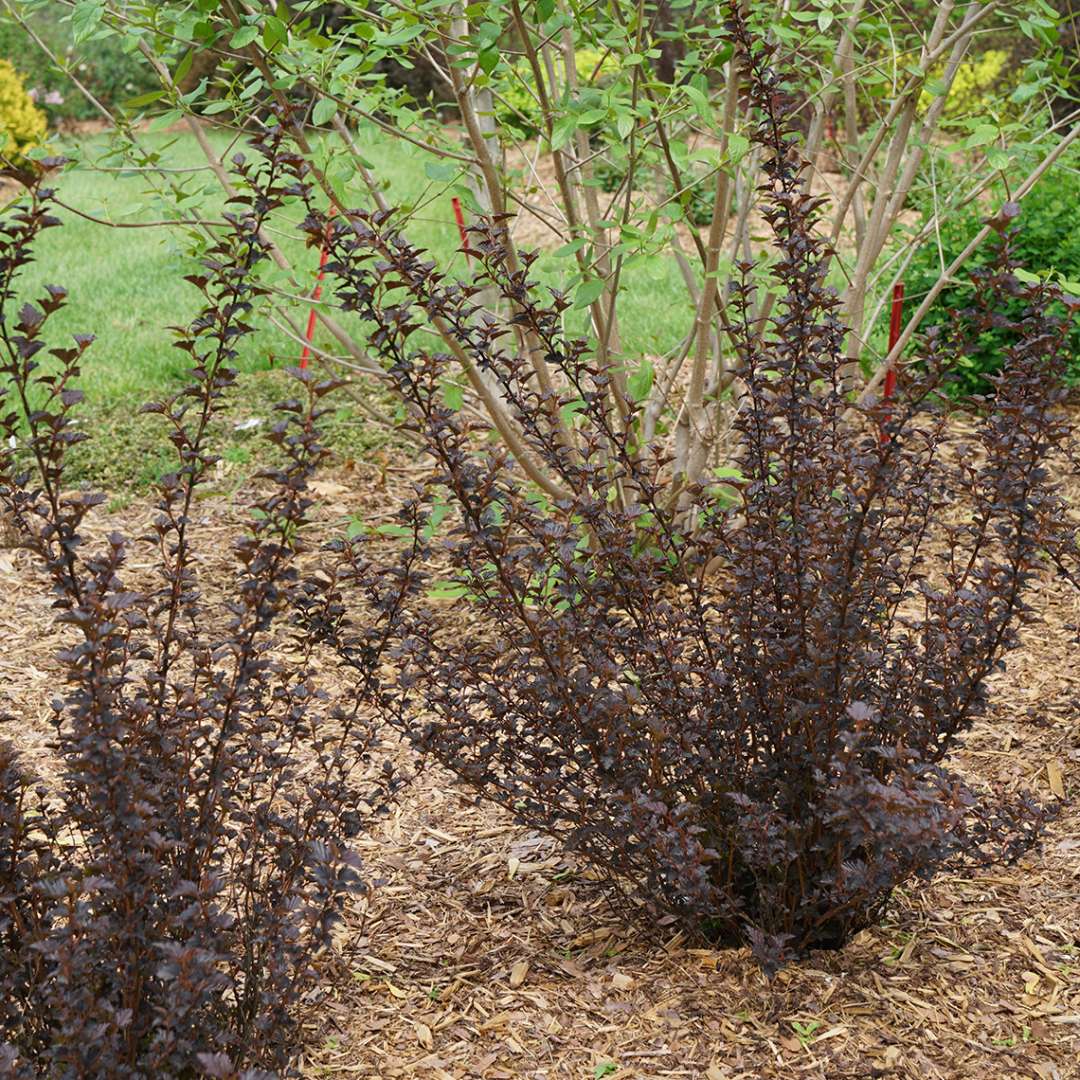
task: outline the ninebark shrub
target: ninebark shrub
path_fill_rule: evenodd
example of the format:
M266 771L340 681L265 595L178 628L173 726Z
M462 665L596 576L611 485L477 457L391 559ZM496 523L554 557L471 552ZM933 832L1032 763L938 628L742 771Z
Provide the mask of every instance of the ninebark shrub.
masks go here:
M641 411L608 393L613 373L563 332L564 297L541 303L537 284L507 257L500 220L473 232L468 249L483 268L469 285L446 279L394 229L392 214L357 212L328 221L314 210L305 225L316 245L329 236L330 264L341 306L364 317L435 466L394 528L406 538L399 563L379 561L362 535L340 543L333 587L311 583L309 627L368 680L380 673L371 651L390 635L397 673L384 673L377 695L384 715L470 786L583 857L638 913L667 919L722 945L749 944L766 969L818 947L836 947L879 918L894 887L960 866L1014 859L1035 841L1044 812L1029 800L975 789L947 767L946 757L989 706L988 676L1000 667L1032 613L1024 600L1033 581L1072 540L1050 466L1069 432L1059 407L1066 323L1048 312L1057 290L1017 280L1008 261L1015 205L995 219L1003 254L978 280L981 302L957 326L1001 325L1000 298L1022 299L990 412L973 407L968 425L953 423L942 374L966 340L940 334L926 343L925 370L910 373L897 400L853 406L836 294L824 281L830 253L816 226L819 201L808 194L789 93L766 48L736 22L730 27L757 120L754 136L768 177L761 194L775 239L776 312L766 322L753 308L748 262L726 303L741 368L741 397L722 461L705 484L673 491L666 458L641 448ZM507 405L536 474L557 477L557 490L538 487L501 445L486 451L443 391L456 363ZM511 304L516 335L484 316L481 288ZM418 330L431 321L453 353L436 352ZM352 607L376 613L379 623L350 627Z
M364 886L348 842L391 781L364 767L373 736L354 708L332 709L317 686L311 649L284 640L278 624L297 586L296 558L309 505L305 481L325 454L317 429L324 397L335 385L298 372L297 399L283 403L271 437L280 465L266 471L249 529L235 538L235 578L220 601L202 592L194 503L216 464L206 433L236 378L231 365L255 296L252 270L266 255L260 227L283 196L276 145L264 145L265 162L257 169L238 163L239 180L259 191L234 201L229 228L208 252L203 271L190 279L205 297L205 308L175 342L191 359L190 378L179 394L147 408L169 427L178 467L161 481L156 515L146 536L95 541L86 536L87 516L103 497L65 489L66 450L87 436L77 425L79 363L92 339L78 336L71 347L46 348L46 325L67 299L63 289L51 285L37 302L16 306L18 279L42 230L58 225L41 180L0 225L0 374L3 388L0 499L22 541L50 576L58 619L71 630L70 644L59 656L66 682L54 702L58 778L46 784L8 743L0 743L0 1073L19 1077L258 1076L287 1073L299 1043L296 1009L312 986L347 898Z

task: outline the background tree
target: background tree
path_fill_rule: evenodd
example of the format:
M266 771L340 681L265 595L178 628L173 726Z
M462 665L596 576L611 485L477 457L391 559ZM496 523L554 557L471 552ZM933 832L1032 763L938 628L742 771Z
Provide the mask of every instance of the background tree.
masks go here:
M145 109L190 126L226 192L230 188L208 127L250 131L267 123L267 105L288 109L289 135L329 206L390 209L395 200L365 156L370 140L390 139L427 154L428 191L419 204L397 209L402 227L458 197L471 215L510 215L504 239L512 268L536 242L544 248L545 279L571 297L567 325L585 331L598 363L612 374L603 390L621 424L634 422L637 444L670 452L673 497L724 467L738 428L731 422L744 388L746 350L732 330L730 298L751 264L751 310L763 329L776 300L775 251L763 234L761 191L768 152L751 144L745 78L724 23L729 4L572 0L475 4L402 2L331 5L295 0L286 7L264 0L206 0L198 5L140 0L49 0L67 11L79 39L114 37L141 54L161 85L116 118L122 153L152 169L133 123ZM1070 62L1061 44L1062 15L1046 0L868 4L863 0L801 0L784 8L749 2L739 8L753 32L773 46L800 106L792 120L806 134L804 186L823 201L819 230L830 242L827 277L840 296L848 388L867 401L908 348L922 319L992 231L984 224L913 304L896 347L883 356L882 312L914 253L966 206L991 217L1005 201L1020 203L1049 170L1067 161L1079 129L1061 102ZM482 412L523 468L550 495L561 487L526 451L521 433L494 384L436 320L429 326L456 358L463 406ZM661 315L667 334L655 354L629 350L623 330L629 304L646 303L637 284L656 259L677 268L683 292ZM1028 59L960 108L955 107L986 42L1005 37L1027 41ZM511 334L551 405L565 387L510 305L487 294L480 305ZM322 307L318 315L343 363L386 384L385 371L368 354L363 327ZM273 303L277 322L299 337L296 297L309 289L310 278L275 243L270 250L282 276ZM386 66L408 67L424 62L454 107L409 90ZM199 200L165 174L160 187L192 216ZM16 19L41 8L41 0L4 0ZM576 441L572 411L556 419L568 448ZM192 71L212 55L216 64L192 86Z

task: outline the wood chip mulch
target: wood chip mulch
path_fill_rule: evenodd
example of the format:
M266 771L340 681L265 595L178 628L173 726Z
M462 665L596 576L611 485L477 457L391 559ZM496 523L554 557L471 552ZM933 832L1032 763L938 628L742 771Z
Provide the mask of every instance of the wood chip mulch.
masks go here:
M949 877L896 894L884 925L862 933L844 951L819 954L768 981L745 952L693 949L676 934L661 942L628 929L610 910L587 870L495 808L476 805L448 774L433 766L421 772L360 845L369 877L382 883L354 913L340 943L336 977L322 987L307 1016L303 1068L308 1077L462 1078L700 1078L720 1080L873 1078L1065 1080L1080 1076L1080 816L1075 805L1080 771L1080 595L1052 577L1041 585L1035 603L1043 617L998 680L995 715L974 730L955 759L968 775L1064 804L1040 847L1014 867L971 878ZM41 578L23 552L0 548L0 710L18 718L0 729L47 770L49 700L57 690L54 628ZM389 507L393 501L372 475L357 472L322 482L323 515L328 523ZM226 537L240 521L235 502L219 497L201 504L201 529ZM102 517L98 528L137 534L152 510L139 500L123 511ZM207 582L228 571L228 544L220 543L207 567Z

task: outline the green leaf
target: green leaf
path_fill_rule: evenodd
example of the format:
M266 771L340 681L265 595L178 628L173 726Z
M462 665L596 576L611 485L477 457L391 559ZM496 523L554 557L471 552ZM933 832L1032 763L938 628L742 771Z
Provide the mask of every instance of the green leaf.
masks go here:
M553 252L553 256L562 257L575 254L587 245L588 241L584 238L578 238L564 245Z
M580 412L585 408L585 403L582 399L577 398L561 406L560 410L560 415L563 421L568 427L572 426L575 415Z
M268 50L272 50L288 41L288 28L283 21L275 16L265 16L263 25L262 38L264 47Z
M973 131L963 142L963 146L968 149L973 148L991 143L998 137L999 131L998 126L986 123L977 125Z
M259 94L264 87L264 81L261 76L253 79L241 91L239 95L240 99L246 101L250 100Z
M654 378L654 369L651 360L644 358L637 370L628 379L627 386L632 399L636 402L644 401L648 396L651 390Z
M461 386L449 381L445 381L442 386L443 399L447 407L453 411L460 411L463 406L463 390Z
M334 66L333 74L338 77L342 76L351 72L361 65L363 61L363 57L359 52L355 52Z
M157 117L154 120L149 126L148 130L152 132L160 131L181 120L184 115L182 111L177 109L171 109Z
M493 47L485 49L479 53L478 58L479 65L486 74L490 74L498 66L500 55L498 48Z
M613 1074L617 1072L619 1067L615 1062L607 1061L595 1066L594 1071L594 1076L595 1080L602 1080L602 1078Z
M376 527L374 531L381 535L399 538L411 538L413 534L412 530L408 527L391 523L386 523Z
M1016 88L1010 96L1010 101L1014 103L1021 104L1027 101L1034 96L1042 89L1043 85L1041 81L1030 83L1023 83Z
M255 41L259 34L259 29L257 26L250 25L239 28L233 35L230 40L230 48L235 49L241 49Z
M100 0L77 0L74 7L71 17L73 36L76 43L80 42L90 36L101 23L104 12L104 3Z
M453 180L458 175L458 167L441 161L426 161L424 167L425 176L434 181L445 182Z
M423 25L416 24L399 28L389 33L375 33L372 39L372 43L381 47L391 47L409 42L424 33Z
M572 115L561 118L554 126L551 138L551 148L556 151L567 145L570 141L577 126L577 117Z
M336 114L338 109L337 102L330 98L321 98L315 105L312 111L312 122L317 126L321 126L330 122Z
M738 133L731 133L728 138L728 158L732 163L737 164L746 154L750 148L750 140L746 137Z
M688 84L683 88L690 99L697 113L702 120L710 123L713 118L713 113L708 99L706 95L702 90L695 86Z
M602 278L595 278L583 282L577 289L575 296L574 308L579 309L587 307L595 301L604 291L605 283Z
M175 85L179 85L184 79L191 68L194 56L194 50L188 50L182 58L173 75L172 80Z
M452 192L458 196L464 208L479 216L484 215L489 212L479 205L474 192L471 186L465 183L459 183L454 185Z
M147 92L124 102L124 107L128 109L137 109L153 102L163 97L165 92L161 90Z
M423 532L424 538L429 540L435 536L442 522L450 514L450 505L441 502L434 505L429 516L427 524Z
M427 594L429 599L438 600L456 600L469 596L469 591L466 586L448 581L434 582Z

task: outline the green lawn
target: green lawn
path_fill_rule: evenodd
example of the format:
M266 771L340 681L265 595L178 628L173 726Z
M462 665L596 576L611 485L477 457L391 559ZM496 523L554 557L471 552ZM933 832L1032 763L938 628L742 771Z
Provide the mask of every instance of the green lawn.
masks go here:
M69 306L52 323L53 331L91 332L98 336L84 363L84 389L97 406L135 404L176 385L185 368L185 356L173 346L173 336L168 327L188 322L198 310L200 296L183 278L197 267L186 230L173 227L111 228L84 219L65 209L57 210L64 226L44 233L37 249L37 262L24 277L27 288L39 288L45 281L60 284L69 290ZM136 173L105 173L74 166L54 182L59 199L79 211L127 224L160 220L167 215L144 177ZM147 138L164 149L164 162L172 169L202 164L193 139ZM266 342L262 340L245 350L245 370L268 367ZM211 213L219 214L222 203L209 173L188 179L212 192ZM100 146L92 146L88 152L99 153Z
M25 296L34 295L45 282L63 285L69 292L69 305L51 324L53 342L72 332L92 332L98 337L85 359L81 382L87 396L86 422L99 438L77 451L80 477L113 488L146 484L172 464L156 420L138 416L138 406L177 388L184 374L186 356L174 347L170 327L188 322L199 308L199 293L182 278L197 267L190 234L179 227L115 228L89 221L61 208L63 227L45 232L24 281ZM456 273L464 270L447 184L430 181L423 166L432 159L413 146L362 132L358 142L375 175L384 180L388 202L415 207L407 235ZM659 257L627 268L621 320L624 347L631 359L674 349L690 322L689 304L673 259ZM95 217L130 224L163 220L169 213L145 176L134 172L103 172L76 164L56 179L57 194L68 206ZM297 361L299 346L266 322L259 322L259 332L242 343L240 391L233 410L237 419L266 415L285 385L277 370ZM173 170L200 169L206 164L193 138L186 134L146 135L141 141L162 153L162 164ZM282 211L274 222L275 237L310 284L317 258L294 232L301 211L295 206ZM208 215L218 215L224 204L220 189L209 171L171 173ZM537 263L536 272L546 284L563 285L570 261L546 255ZM338 435L366 444L373 436L348 417ZM227 432L225 451L241 462L249 454L244 440ZM103 140L67 147L78 158L101 157ZM220 152L235 152L226 136L218 134L213 139ZM570 325L576 333L584 328L584 313L572 311ZM364 205L368 194L358 187L347 191L350 200ZM306 313L298 306L293 317L302 324Z

